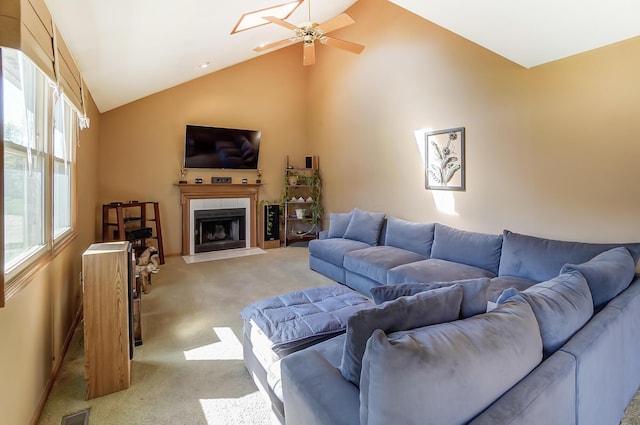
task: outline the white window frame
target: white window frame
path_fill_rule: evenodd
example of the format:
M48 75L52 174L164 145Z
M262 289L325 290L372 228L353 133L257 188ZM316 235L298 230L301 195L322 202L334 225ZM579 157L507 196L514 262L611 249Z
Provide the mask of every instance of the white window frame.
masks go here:
M54 235L54 182L55 164L60 162L60 158L54 158L53 151L54 136L53 111L56 85L51 82L40 69L36 71L44 76L44 84L37 84L37 111L45 116L41 118L42 126L37 131L38 137L42 138L43 148L29 151L25 146L4 140L4 86L2 62L0 57L0 131L3 143L1 153L3 157L2 163L2 199L3 225L0 233L3 252L0 263L4 272L0 281L0 307L4 306L6 302L28 284L36 273L47 265L63 249L77 237L76 156L76 148L78 137L78 129L77 112L67 99L60 99L64 104L64 120L67 137L65 141L68 155L64 160L69 172L69 215L70 223ZM5 148L9 151L29 155L43 161L44 180L43 185L43 235L42 244L26 251L12 260L10 265L5 264L5 236L4 216L5 212L4 187L4 154ZM25 61L29 59L23 52L17 51ZM0 48L0 53L4 48Z

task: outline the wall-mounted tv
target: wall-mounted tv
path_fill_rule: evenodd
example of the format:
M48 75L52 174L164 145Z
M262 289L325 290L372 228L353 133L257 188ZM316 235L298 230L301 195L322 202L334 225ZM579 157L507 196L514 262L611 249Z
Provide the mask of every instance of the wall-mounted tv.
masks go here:
M228 169L257 169L261 136L261 131L190 125L186 125L184 167L189 168Z

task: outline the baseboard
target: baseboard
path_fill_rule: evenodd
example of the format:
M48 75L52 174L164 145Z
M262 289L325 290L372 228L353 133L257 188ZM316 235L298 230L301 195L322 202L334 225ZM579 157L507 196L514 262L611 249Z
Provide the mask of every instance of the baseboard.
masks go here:
M29 425L37 425L39 421L45 406L61 367L65 356L67 352L76 329L83 315L83 306L81 304L67 335L50 375L47 384Z

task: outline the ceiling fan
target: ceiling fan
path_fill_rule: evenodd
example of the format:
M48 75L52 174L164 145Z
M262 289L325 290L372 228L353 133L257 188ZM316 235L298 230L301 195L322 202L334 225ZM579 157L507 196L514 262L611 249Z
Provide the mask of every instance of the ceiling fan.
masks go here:
M308 21L297 26L273 16L264 16L262 19L294 31L295 36L272 43L261 45L253 49L257 52L293 44L303 41L303 65L313 65L315 62L315 42L318 41L322 44L332 47L336 47L353 53L360 54L366 46L328 36L328 33L355 23L355 22L348 14L343 13L321 24L311 21L310 0L308 6Z

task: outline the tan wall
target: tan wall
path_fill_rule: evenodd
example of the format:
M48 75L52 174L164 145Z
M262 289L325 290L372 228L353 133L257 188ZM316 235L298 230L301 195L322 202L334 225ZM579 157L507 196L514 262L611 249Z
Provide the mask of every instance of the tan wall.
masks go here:
M100 115L91 101L91 129L83 131L78 155L79 237L0 311L0 377L0 410L6 423L27 424L35 410L80 303L81 253L101 235L101 204L112 200L160 200L166 253L180 253L180 209L177 183L182 156L185 123L262 129L263 139L260 162L263 173L262 199L279 198L285 154L299 162L307 154L320 154L326 211L345 211L357 206L417 221L436 221L471 230L499 233L503 228L550 237L585 240L639 240L640 196L635 188L640 172L633 162L640 156L637 113L640 108L638 38L527 70L382 0L356 3L348 12L359 22L334 34L368 46L360 56L319 45L317 65L301 68L298 45L229 68ZM441 129L465 125L467 132L467 190L463 192L440 192L424 190L424 169L413 132L422 128ZM435 197L454 202L454 216L437 210ZM222 171L214 174L255 180L255 174ZM187 179L208 178L215 173L189 171Z
M268 200L278 199L281 191L286 154L302 161L306 152L306 74L300 66L300 50L289 48L200 78L105 113L101 116L100 145L100 202L136 200L159 200L165 253L169 255L181 253L181 210L179 189L175 185L179 180L184 151L185 125L191 124L262 130L259 164L263 171L260 198ZM190 184L198 176L209 182L211 176L232 176L234 183L240 183L243 177L253 183L257 177L256 171L220 170L192 170L186 176ZM101 228L98 220L96 229Z
M556 238L601 241L640 241L640 197L635 187L640 178L640 169L635 163L640 154L638 111L640 107L640 62L638 38L528 70L383 0L358 1L349 11L357 24L336 32L335 36L367 45L360 56L321 46L310 77L309 95L319 113L308 115L311 150L321 158L327 211L347 211L356 206L418 221L435 221L470 230L499 233L504 229ZM435 130L466 126L467 188L465 192L428 191L424 187L424 167L413 132L426 127ZM454 203L454 216L439 211L435 202Z
M80 308L82 295L79 277L81 269L81 254L91 243L95 242L94 219L97 200L97 164L99 115L94 103L90 100L89 115L91 119L91 129L81 131L81 144L77 151L78 173L78 237L54 258L51 263L37 274L28 286L8 301L5 308L0 309L0 334L3 342L0 346L0 374L2 381L0 388L0 410L3 424L29 424L38 407L55 364L60 361L61 351L65 340L72 330L71 326Z
M633 140L639 133L633 113L640 107L640 88L635 79L640 67L640 59L635 53L640 43L638 38L528 70L383 0L358 2L348 11L358 22L332 35L367 45L361 56L323 46L317 46L317 64L303 69L298 45L272 53L156 94L104 114L101 129L99 201L160 200L166 253L180 254L181 218L177 182L183 153L185 123L260 129L264 132L260 164L264 171L261 199L279 198L285 154L301 162L305 154L319 154L324 187L325 211L345 211L357 206L416 221L436 221L469 230L498 233L505 229L548 237L596 241L639 240L640 229L635 218L640 210L640 196L630 196L629 189L640 173L631 161L640 156L640 145ZM424 166L413 131L420 129L442 129L466 126L466 192L427 191L424 187ZM220 171L214 174L253 179L252 173ZM187 178L203 177L206 182L213 173L189 171ZM96 231L100 231L100 213L96 213Z

